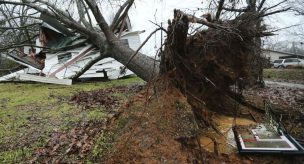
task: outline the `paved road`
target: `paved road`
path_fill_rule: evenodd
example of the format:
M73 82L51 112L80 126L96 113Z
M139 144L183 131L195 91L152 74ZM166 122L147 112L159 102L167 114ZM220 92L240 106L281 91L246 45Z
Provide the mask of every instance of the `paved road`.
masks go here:
M295 88L304 89L304 85L302 84L298 84L285 82L281 82L271 81L265 80L265 84L268 85L277 85L287 87Z

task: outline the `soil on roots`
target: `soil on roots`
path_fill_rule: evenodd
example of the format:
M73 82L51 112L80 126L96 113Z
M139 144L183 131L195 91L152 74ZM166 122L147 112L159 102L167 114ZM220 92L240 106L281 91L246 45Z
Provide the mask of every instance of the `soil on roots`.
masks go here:
M191 106L187 102L186 98L179 92L179 90L169 85L166 85L167 81L162 81L164 85L160 86L156 88L150 87L142 91L136 96L132 98L123 113L117 122L124 122L118 139L114 147L114 153L110 155L108 162L116 163L129 162L154 163L165 162L175 163L178 162L187 162L191 157L188 151L184 149L182 144L178 140L182 138L191 137L195 136L197 134L198 128L191 110Z
M188 102L187 98L166 78L155 80L156 87L152 84L148 84L146 89L142 90L125 105L121 115L113 121L111 127L115 127L117 131L116 138L114 142L112 150L106 157L106 163L224 163L284 163L292 161L295 162L301 161L301 158L295 157L267 155L239 155L235 146L232 151L228 152L221 149L230 146L227 142L226 136L222 136L218 134L208 125L198 127L197 120L194 115L192 108ZM263 114L252 109L240 105L240 110L237 117L237 124L241 124L249 120L248 113L252 114L258 122L262 119ZM214 114L209 113L209 115L215 123L218 128L222 126L233 122L233 119L225 119L228 117L220 113ZM211 138L219 144L219 151L215 152L214 146L207 145L203 142ZM209 144L215 144L212 140ZM211 146L213 150L209 151ZM205 106L204 110L208 110ZM255 120L251 118L252 122ZM226 135L224 132L222 135Z
M187 163L206 162L210 163L219 162L230 162L235 161L241 163L241 161L247 161L236 156L232 157L217 155L199 146L197 137L203 134L209 127L198 126L196 119L193 113L192 108L188 102L186 97L175 87L171 84L167 78L165 78L154 81L159 85L155 86L148 85L147 88L142 91L132 98L123 111L123 112L117 120L112 123L119 129L116 140L113 146L113 150L107 157L106 163Z

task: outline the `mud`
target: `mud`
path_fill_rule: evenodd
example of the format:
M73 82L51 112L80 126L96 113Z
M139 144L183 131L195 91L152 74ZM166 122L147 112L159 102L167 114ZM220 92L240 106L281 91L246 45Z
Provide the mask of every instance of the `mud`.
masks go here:
M218 130L222 133L220 135L215 133L213 130L208 132L209 131L205 132L203 136L199 137L200 145L205 149L210 152L224 154L230 154L234 153L234 155L237 151L237 148L233 131L232 132L232 128L233 126L237 126L248 125L246 126L253 125L257 125L255 124L257 123L252 120L244 118L238 118L240 117L235 118L227 116L221 115L217 115L213 117L213 120L217 125ZM215 148L215 141L219 148ZM218 149L218 152L215 152L215 149Z

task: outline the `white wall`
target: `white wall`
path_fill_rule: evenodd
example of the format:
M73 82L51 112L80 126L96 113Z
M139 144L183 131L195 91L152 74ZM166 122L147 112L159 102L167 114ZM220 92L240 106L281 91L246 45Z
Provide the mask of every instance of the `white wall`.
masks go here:
M282 53L271 51L263 51L262 54L263 52L263 57L264 55L266 59L270 58L270 61L273 62L275 60L279 59L280 57L284 57L289 56L289 55Z
M140 34L134 33L130 34L128 34L124 36L121 37L121 39L127 39L128 41L129 47L134 50L136 51L141 44L140 38L139 35Z

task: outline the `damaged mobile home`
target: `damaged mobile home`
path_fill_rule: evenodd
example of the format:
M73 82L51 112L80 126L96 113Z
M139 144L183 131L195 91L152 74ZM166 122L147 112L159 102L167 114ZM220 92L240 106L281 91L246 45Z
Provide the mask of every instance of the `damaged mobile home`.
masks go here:
M43 21L40 28L39 36L36 40L36 46L26 46L21 49L14 49L4 56L8 59L27 67L25 68L11 73L4 76L0 77L0 81L22 80L49 83L72 85L72 79L88 63L97 58L100 54L100 52L82 36L74 34L56 20L46 16L42 15L41 18ZM105 58L96 63L79 77L80 79L85 78L103 78L114 79L133 74L130 70L127 69L123 71L123 65L112 58ZM132 49L136 50L140 45L140 39L139 34L145 31L131 31L131 25L129 19L126 19L126 22L121 25L117 31L119 31L120 39Z

